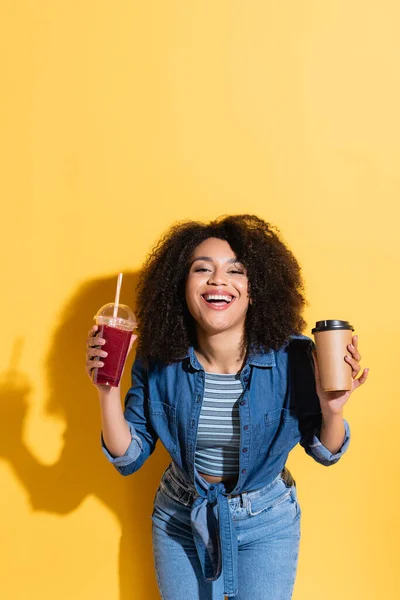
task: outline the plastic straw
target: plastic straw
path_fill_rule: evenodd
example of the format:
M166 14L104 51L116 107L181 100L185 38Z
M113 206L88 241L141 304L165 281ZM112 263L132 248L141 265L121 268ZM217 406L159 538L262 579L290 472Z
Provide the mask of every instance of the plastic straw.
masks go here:
M115 299L113 315L113 318L116 318L118 313L118 309L120 294L121 287L123 274L119 273L117 281L117 285Z

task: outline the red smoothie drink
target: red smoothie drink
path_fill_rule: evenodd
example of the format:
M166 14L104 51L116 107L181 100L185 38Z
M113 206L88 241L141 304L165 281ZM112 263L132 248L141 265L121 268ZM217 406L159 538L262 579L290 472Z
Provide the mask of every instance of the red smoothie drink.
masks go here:
M97 335L101 338L105 339L106 343L102 348L108 353L107 357L101 359L105 366L97 369L97 373L93 377L93 381L98 384L110 385L116 387L118 387L129 346L130 340L132 335L132 331L119 329L105 325L99 325L99 331Z
M106 342L101 348L107 352L107 356L100 359L105 365L102 367L93 369L92 376L94 383L101 385L106 385L118 387L122 374L133 330L136 326L136 322L135 317L131 309L127 306L119 304L110 303L102 307L98 312L95 318L98 329L96 336L105 340Z

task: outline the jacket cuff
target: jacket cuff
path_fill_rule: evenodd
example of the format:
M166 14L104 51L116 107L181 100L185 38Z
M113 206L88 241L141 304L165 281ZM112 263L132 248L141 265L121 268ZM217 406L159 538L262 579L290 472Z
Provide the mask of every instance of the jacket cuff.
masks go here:
M102 432L101 435L101 445L103 452L110 463L111 463L117 467L123 467L135 462L142 452L142 443L140 439L136 434L134 427L127 421L131 434L132 440L124 455L117 457L113 457L109 452L105 445Z
M349 425L346 420L344 420L345 434L344 440L342 445L337 453L333 454L324 446L318 437L315 431L312 441L309 445L310 453L314 456L316 460L322 464L328 465L333 464L339 460L349 447L350 439L350 429Z

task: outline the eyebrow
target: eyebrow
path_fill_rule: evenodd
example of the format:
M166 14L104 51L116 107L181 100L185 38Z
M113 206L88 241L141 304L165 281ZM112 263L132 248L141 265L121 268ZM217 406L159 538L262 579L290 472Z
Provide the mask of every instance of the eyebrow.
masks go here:
M212 257L202 256L194 259L191 263L192 266L196 261L203 261L214 262L214 261ZM225 261L228 263L234 263L239 262L241 265L240 261L237 260L237 258L232 258Z

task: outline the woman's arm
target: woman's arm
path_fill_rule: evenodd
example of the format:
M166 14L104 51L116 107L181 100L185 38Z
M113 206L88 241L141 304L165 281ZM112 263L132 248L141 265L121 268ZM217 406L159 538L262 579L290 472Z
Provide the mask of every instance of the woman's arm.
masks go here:
M147 405L148 391L147 370L140 359L136 357L131 372L131 386L126 396L124 411L121 405L120 389L104 385L94 384L98 392L100 405L102 426L101 439L102 448L106 457L122 475L128 475L138 470L154 450L158 438L150 424ZM107 356L104 346L105 340L95 336L98 327L94 325L89 332L87 343L87 352L86 371L92 382L91 373L94 368L103 366L102 358ZM137 336L133 334L128 351L129 352Z
M288 347L289 355L289 369L291 396L291 404L297 408L301 436L300 445L304 448L305 452L317 462L325 466L331 466L337 463L349 447L350 439L350 426L343 418L343 410L338 410L339 417L332 417L331 411L326 409L325 405L321 407L321 401L318 395L316 385L316 371L315 358L313 361L313 354L314 344L310 338L293 339ZM328 405L328 409L332 406Z
M319 438L321 442L332 454L335 454L342 448L345 437L345 430L344 421L342 413L330 414L326 414L322 413L322 421Z
M130 429L124 417L121 404L120 389L111 387L109 391L98 390L101 413L102 433L104 444L112 457L120 457L124 455L132 441L132 437Z
M315 352L313 354L315 369L316 390L320 401L322 416L322 420L319 438L322 444L333 454L337 453L342 446L346 435L343 414L343 408L352 393L356 389L366 382L368 375L368 369L364 369L360 377L357 378L361 370L359 363L361 357L358 348L358 336L353 336L351 344L346 347L349 352L343 359L352 367L352 387L351 391L323 392L320 380L320 376L317 356Z
M103 360L107 355L104 339L96 335L99 329L96 324L89 331L87 342L86 363L86 372L98 393L101 412L102 434L102 441L103 445L109 452L110 458L115 458L123 456L126 452L132 440L131 431L124 417L121 404L120 387L113 387L94 383L91 376L93 369L104 366ZM129 353L137 336L132 335L128 351Z

